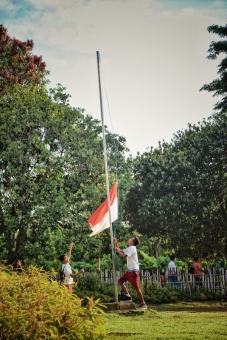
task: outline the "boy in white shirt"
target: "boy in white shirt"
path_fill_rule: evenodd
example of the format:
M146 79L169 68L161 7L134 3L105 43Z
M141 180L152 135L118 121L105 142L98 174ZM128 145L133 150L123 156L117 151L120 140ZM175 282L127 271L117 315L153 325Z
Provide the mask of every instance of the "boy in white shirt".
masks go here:
M64 275L64 283L65 285L68 289L69 293L72 293L72 290L73 278L77 276L82 273L84 273L84 269L81 269L78 273L72 274L72 269L69 263L71 255L72 247L73 247L73 243L70 243L68 255L66 255L64 254L59 257L60 262L62 263L62 271Z
M123 258L127 257L127 263L128 271L122 275L118 281L121 286L122 289L125 294L128 301L132 301L132 299L125 285L125 281L129 281L132 286L136 291L138 295L140 300L140 304L139 308L147 308L147 306L144 300L143 295L140 289L139 280L139 275L140 277L138 258L137 251L136 247L140 242L139 238L135 236L135 237L129 239L127 243L129 247L125 249L122 250L119 248L117 239L115 237L113 240L115 244L115 249L118 254Z
M169 281L169 282L174 283L178 283L176 271L176 267L175 262L176 257L174 256L175 255L171 256L170 260L171 260L168 264Z

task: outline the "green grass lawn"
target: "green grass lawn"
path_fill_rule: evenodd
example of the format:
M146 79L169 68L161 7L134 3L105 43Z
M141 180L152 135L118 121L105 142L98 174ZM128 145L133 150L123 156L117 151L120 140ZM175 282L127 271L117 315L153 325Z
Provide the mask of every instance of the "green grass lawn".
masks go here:
M105 324L108 336L108 339L140 340L159 339L185 339L195 340L200 339L227 339L227 309L216 305L198 304L179 304L175 305L170 305L150 306L147 310L121 314L115 313L108 313L105 317Z

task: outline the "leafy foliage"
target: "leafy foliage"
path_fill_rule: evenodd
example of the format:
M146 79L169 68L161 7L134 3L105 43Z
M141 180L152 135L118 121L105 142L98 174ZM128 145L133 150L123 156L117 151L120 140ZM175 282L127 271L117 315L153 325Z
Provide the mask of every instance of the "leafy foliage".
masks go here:
M175 290L165 287L163 288L156 284L151 281L147 281L143 284L144 298L146 302L158 303L177 302L178 300L177 293Z
M186 259L197 254L205 258L218 259L227 257L226 226L227 197L226 193L227 178L226 174L227 128L227 117L223 114L218 114L212 118L197 125L189 125L187 130L178 132L170 144L163 142L158 148L137 156L134 162L134 182L127 197L126 206L126 217L132 225L141 233L150 238L155 236L167 240L169 249L173 249L178 258Z
M87 302L84 307L82 301L75 295L69 295L66 287L51 281L51 274L43 272L34 267L30 267L26 270L13 271L10 267L1 266L0 271L0 327L1 339L85 339L105 339L105 329L103 325L103 312L98 300L87 298Z
M11 38L7 33L7 30L1 23L0 28L0 93L5 94L10 91L10 86L16 83L25 86L37 84L40 84L42 81L46 72L46 63L43 61L41 56L32 55L31 51L33 50L34 44L33 40L27 40L25 43L15 38Z
M221 62L218 67L218 73L220 76L219 78L214 80L209 84L205 84L200 90L205 90L209 92L214 92L213 96L217 96L221 95L223 97L221 101L215 104L214 109L224 113L227 109L227 56ZM207 58L213 60L217 58L221 53L227 54L227 40L224 40L216 42L212 41L208 50L209 54ZM227 25L225 26L212 25L208 27L208 33L214 33L218 35L223 38L227 38Z
M103 281L100 280L100 276L97 274L90 273L86 273L86 275L80 276L78 277L76 286L75 287L75 292L80 298L84 298L88 296L92 296L93 298L98 299L102 302L112 302L116 299L114 299L115 294L114 289L114 284Z
M75 249L72 260L93 262L95 256L102 254L109 245L96 247L96 238L88 239L89 230L87 222L88 218L106 197L102 139L100 122L85 114L83 109L76 109L69 106L69 95L65 92L65 88L58 83L57 88L47 90L46 65L42 58L32 54L34 43L31 39L24 42L9 36L5 27L0 24L0 117L1 121L0 162L0 260L6 259L11 263L21 260L27 265L32 264L42 266L48 269L52 267L58 268L58 255L64 252L68 247L68 242L73 241L78 245ZM119 180L122 184L122 194L126 185L126 180L130 171L124 153L128 151L124 137L112 134L106 131L107 150L109 161L110 185L115 179L115 166L118 161Z

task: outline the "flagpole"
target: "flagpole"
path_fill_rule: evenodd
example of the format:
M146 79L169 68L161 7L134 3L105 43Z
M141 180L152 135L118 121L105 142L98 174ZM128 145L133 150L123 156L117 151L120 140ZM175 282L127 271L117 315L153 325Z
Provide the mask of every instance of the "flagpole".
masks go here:
M105 128L103 111L102 96L101 86L100 69L100 58L99 51L96 52L97 56L97 59L98 77L99 86L100 104L101 117L102 125L103 145L104 153L105 170L106 178L106 185L107 195L108 207L109 215L110 227L111 247L112 254L113 270L113 274L115 290L115 299L117 303L118 301L118 296L117 283L116 272L114 256L114 252L113 233L112 225L111 210L110 198L109 189L109 178L107 160L106 144L105 133Z

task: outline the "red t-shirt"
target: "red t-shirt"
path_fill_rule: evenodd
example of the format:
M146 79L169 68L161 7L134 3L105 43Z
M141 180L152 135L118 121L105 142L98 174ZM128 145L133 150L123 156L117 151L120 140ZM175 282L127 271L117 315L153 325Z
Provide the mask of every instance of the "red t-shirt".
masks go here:
M195 277L200 278L201 278L201 274L202 268L200 263L196 262L195 261L193 266L194 266L195 273Z

